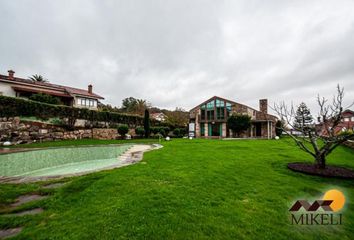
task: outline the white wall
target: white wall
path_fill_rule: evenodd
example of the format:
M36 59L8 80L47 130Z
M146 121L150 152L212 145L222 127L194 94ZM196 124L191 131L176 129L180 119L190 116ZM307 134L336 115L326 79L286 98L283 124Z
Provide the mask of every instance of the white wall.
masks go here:
M93 100L95 101L95 106L82 106L80 102L78 101L82 101L80 99L82 98L89 99L84 97L79 97L75 96L74 99L74 105L72 106L79 108L87 108L92 110L96 110L98 109L97 106L98 103L97 100Z
M16 97L16 93L12 88L10 84L6 83L0 82L0 95L14 97Z

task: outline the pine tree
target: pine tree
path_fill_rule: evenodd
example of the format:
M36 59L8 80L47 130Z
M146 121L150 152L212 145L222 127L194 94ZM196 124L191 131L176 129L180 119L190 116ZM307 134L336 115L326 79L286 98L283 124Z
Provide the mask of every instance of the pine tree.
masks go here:
M313 118L311 114L310 110L305 103L302 102L298 107L296 113L293 125L296 131L297 130L302 132L306 132L308 131L312 128L313 124Z

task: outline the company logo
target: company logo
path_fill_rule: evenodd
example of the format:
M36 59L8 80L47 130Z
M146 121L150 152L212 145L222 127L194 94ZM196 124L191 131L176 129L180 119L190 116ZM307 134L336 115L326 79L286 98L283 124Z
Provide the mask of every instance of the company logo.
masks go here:
M326 192L322 198L323 199L313 201L312 204L306 200L297 200L292 206L289 210L291 213L291 224L302 225L342 225L342 214L338 212L344 207L345 201L345 196L340 190L333 189Z

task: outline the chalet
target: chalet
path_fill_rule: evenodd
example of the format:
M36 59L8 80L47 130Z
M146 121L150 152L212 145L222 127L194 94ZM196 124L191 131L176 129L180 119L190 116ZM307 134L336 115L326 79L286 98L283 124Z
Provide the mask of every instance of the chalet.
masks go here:
M335 134L339 134L342 132L344 132L350 130L354 131L354 111L347 109L342 112L341 118L341 122L335 127L334 132ZM328 136L328 133L327 128L328 130L331 126L332 122L330 121L326 124L320 123L316 125L316 128L320 136Z
M251 118L251 127L244 133L243 137L271 138L275 137L275 124L278 118L268 113L268 103L267 99L260 99L260 109L258 110L242 104L229 100L220 97L214 96L190 110L189 115L190 113L189 135L197 137L221 137L223 138L232 136L232 131L228 129L227 122L228 117L234 114L248 114Z
M156 112L158 113L152 113L150 114L150 118L158 121L162 122L166 121L166 117L167 118L165 114L161 112Z
M15 72L13 70L9 70L7 75L0 75L0 95L14 97L27 98L34 94L41 93L50 95L59 98L64 105L82 108L97 109L98 101L105 98L93 93L93 86L89 84L87 89L81 89L65 86L44 82L32 81L32 80L16 77L14 76Z

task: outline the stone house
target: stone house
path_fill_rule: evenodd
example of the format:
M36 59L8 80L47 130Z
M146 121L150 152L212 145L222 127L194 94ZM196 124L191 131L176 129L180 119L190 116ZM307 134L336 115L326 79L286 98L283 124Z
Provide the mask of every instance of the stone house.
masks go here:
M41 93L50 95L59 98L64 105L76 107L81 108L88 108L96 111L98 104L99 100L104 99L104 98L94 93L93 92L93 86L89 84L87 89L81 89L65 86L50 83L46 82L37 82L27 79L16 77L14 76L15 72L13 70L9 70L7 75L0 75L0 95L14 97L27 98L34 94Z
M243 137L262 138L267 138L269 139L275 137L275 124L278 118L268 113L268 103L267 99L262 99L259 101L260 105L260 109L258 110L242 104L219 97L215 96L192 108L189 112L190 117L189 132L190 136L199 137L220 137L224 138L233 136L232 131L228 129L227 122L228 117L234 114L248 114L251 118L251 127L245 132Z

